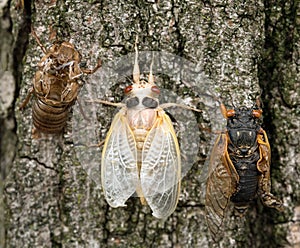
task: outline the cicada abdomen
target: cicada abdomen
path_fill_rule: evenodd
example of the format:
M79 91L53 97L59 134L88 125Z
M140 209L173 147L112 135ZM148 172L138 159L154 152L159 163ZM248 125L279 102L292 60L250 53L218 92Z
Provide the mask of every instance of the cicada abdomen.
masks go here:
M236 108L228 111L222 103L221 108L223 115L227 120L227 130L219 135L215 143L210 160L209 175L207 180L206 193L206 218L208 226L214 239L217 239L229 202L232 202L237 213L242 216L248 207L249 203L259 195L264 205L281 211L284 208L282 202L270 193L271 188L270 177L270 166L271 156L270 147L266 133L261 127L259 123L259 119L262 113L261 109L252 109L244 107Z
M32 33L45 55L38 64L38 69L33 80L33 85L24 101L20 107L22 109L26 106L29 101L32 93L35 97L32 108L33 124L33 138L38 138L41 132L51 134L60 133L65 126L68 118L68 113L71 106L75 103L82 84L79 79L83 73L92 74L101 66L99 61L97 66L92 70L81 69L79 65L81 60L79 52L75 48L73 44L68 42L63 42L52 45L48 51L41 43L33 29Z
M32 108L32 112L33 124L36 129L41 132L46 133L52 134L61 132L65 126L66 122L68 118L68 106L57 106L50 105L39 98L36 98L33 103Z

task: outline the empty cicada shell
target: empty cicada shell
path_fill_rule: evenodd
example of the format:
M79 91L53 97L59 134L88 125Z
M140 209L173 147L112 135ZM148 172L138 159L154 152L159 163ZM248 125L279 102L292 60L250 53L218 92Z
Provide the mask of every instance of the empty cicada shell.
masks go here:
M83 73L90 74L94 73L101 65L99 61L98 65L94 69L90 70L84 69L80 67L81 57L79 53L75 48L73 44L69 42L63 42L52 45L48 51L41 43L33 29L32 33L45 55L38 64L38 70L35 75L32 88L30 88L28 95L20 107L22 109L26 106L32 94L35 96L32 108L33 126L33 137L35 138L39 137L40 132L52 134L61 132L65 126L68 116L69 109L75 102L82 84L79 79Z
M218 239L220 230L229 202L232 202L237 213L242 217L250 202L258 196L260 197L264 205L281 211L284 208L282 202L271 194L270 170L271 154L270 147L266 133L261 127L259 123L259 119L263 111L258 108L249 108L243 107L227 110L225 106L221 103L221 108L223 115L227 120L227 127L226 131L220 134L216 140L210 159L209 175L207 180L206 191L206 217L207 223L213 238Z

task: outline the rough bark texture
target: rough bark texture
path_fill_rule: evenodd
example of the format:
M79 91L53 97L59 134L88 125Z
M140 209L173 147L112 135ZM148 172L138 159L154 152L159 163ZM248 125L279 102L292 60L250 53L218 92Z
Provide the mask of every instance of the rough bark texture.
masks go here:
M213 247L299 247L300 169L300 108L300 42L299 38L300 20L300 9L298 1L276 1L272 0L258 1L217 1L87 1L37 0L25 1L24 9L16 9L17 2L8 0L1 3L1 12L0 125L1 164L0 193L0 247ZM106 203L102 193L82 168L74 151L70 128L60 137L51 137L39 140L31 140L31 112L30 105L21 113L17 107L25 97L43 52L29 33L32 24L45 46L49 46L50 27L56 31L57 40L71 40L80 52L88 67L92 67L99 57L106 64L118 56L133 52L134 37L139 34L139 49L166 51L183 57L201 66L226 104L253 106L257 96L261 94L264 114L264 126L269 136L272 149L272 192L283 199L286 209L283 213L264 208L258 200L247 213L245 221L232 217L230 225L224 230L224 239L218 244L213 244L208 232L204 218L203 182L196 180L204 161L195 164L183 180L182 193L177 209L165 222L155 219L147 206L141 206L137 198L130 198L126 208L111 209ZM169 83L170 89L181 91Z

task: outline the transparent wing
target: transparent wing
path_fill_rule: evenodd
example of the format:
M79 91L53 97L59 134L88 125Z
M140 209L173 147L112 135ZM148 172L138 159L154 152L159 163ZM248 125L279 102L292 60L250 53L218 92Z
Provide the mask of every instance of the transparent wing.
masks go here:
M138 182L138 173L136 159L136 147L134 137L132 132L128 125L127 119L126 119L121 110L114 118L113 122L107 135L102 153L101 170L101 175L103 190L108 204L113 207L126 206L125 203L128 198L135 192Z
M180 186L181 171L180 152L178 142L170 118L161 110L155 124L150 131L145 141L142 156L142 165L140 175L141 185L144 196L146 199L153 212L153 216L160 218L165 218L174 212L178 201Z
M206 188L206 202L205 206L207 223L213 238L215 239L220 228L221 227L227 205L232 194L234 190L233 184L238 181L237 174L232 171L234 167L233 166L228 154L227 149L227 139L226 134L222 133L217 138L213 149L210 157L209 174L207 181Z

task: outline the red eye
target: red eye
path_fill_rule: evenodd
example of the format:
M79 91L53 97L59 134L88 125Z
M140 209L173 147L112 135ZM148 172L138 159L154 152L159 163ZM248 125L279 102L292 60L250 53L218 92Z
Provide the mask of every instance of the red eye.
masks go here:
M229 117L233 117L235 115L235 111L232 109L230 110L228 110L226 114L228 118Z
M159 89L157 86L152 86L151 89L151 91L157 94L160 94L160 90Z
M235 113L234 109L229 110L228 111L226 107L222 102L220 106L222 114L224 117L224 118L228 119L226 118L232 117L236 114Z
M124 91L125 93L126 94L127 94L132 91L133 88L132 85L130 85L126 87Z
M260 110L254 110L252 111L252 115L256 118L260 118L262 114L262 110L258 109Z

